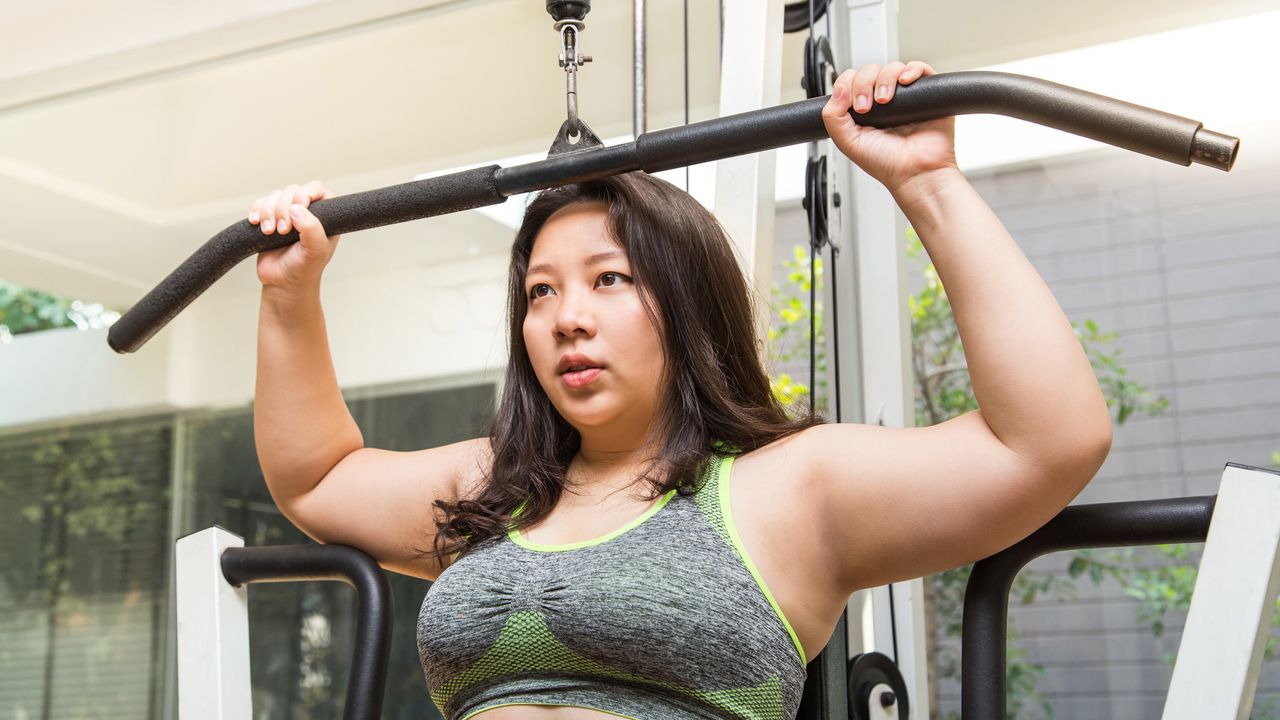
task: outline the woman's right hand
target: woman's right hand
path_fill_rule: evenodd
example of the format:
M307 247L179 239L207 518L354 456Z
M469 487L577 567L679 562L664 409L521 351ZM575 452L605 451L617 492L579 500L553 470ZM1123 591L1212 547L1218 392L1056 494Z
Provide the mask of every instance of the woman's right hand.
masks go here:
M252 204L248 218L249 222L257 225L264 234L285 234L296 228L299 233L300 241L284 247L259 253L257 264L258 275L264 286L275 287L291 292L299 293L318 287L323 270L332 256L340 236L327 237L320 222L308 209L311 202L329 197L331 193L318 180L302 185L290 185L261 197Z

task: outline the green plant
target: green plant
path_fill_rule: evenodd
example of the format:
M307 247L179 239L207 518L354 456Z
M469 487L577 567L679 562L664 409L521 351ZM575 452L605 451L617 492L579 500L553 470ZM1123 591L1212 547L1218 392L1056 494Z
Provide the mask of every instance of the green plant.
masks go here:
M776 398L794 415L807 415L811 392L814 392L814 412L820 414L827 413L826 355L823 349L823 309L820 300L811 311L809 304L811 281L810 253L805 245L796 245L793 249L793 257L784 263L787 270L787 284L784 289L775 283L771 289L772 300L777 316L768 331L769 356L776 365L809 360L811 318L816 326L814 363L816 370L816 388L786 372L778 372L771 377L771 387ZM822 290L823 261L819 256L811 269L817 280L817 289Z
M97 304L92 304L17 285L0 280L0 342L8 342L14 335L62 327L77 327L85 329L109 326L120 315Z

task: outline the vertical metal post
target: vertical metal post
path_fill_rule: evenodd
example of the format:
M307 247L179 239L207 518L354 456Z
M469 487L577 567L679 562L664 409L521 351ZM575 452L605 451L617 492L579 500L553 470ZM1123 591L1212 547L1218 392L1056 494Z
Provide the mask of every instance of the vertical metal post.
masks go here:
M634 30L633 49L633 138L637 138L646 131L646 9L646 0L633 0L633 26Z
M1250 716L1264 650L1280 585L1280 473L1230 464L1224 471L1163 713L1162 720L1244 720Z
M716 168L714 212L738 248L746 275L752 279L753 293L757 299L757 338L767 337L775 218L775 152L771 150L717 161ZM777 105L780 101L783 0L738 0L724 5L723 64L721 78L719 112L721 117Z
M172 491L170 500L169 537L181 537L186 528L190 526L191 507L194 503L194 489L186 465L188 437L186 420L180 415L172 424L172 429L170 474ZM166 720L173 720L177 711L177 647L175 630L177 626L177 555L175 546L166 559L168 564L166 626L163 633L162 670L163 674L160 717Z
M213 527L178 539L176 543L177 623L179 717L183 720L248 718L252 716L250 679L247 589L234 587L225 580L221 565L222 552L228 547L244 547L243 539L219 527Z
M841 401L845 421L866 422L901 428L914 424L913 388L910 367L910 328L906 305L905 220L886 188L847 161L833 164L832 188L843 197L836 215L843 245L836 270L841 279L839 305L841 312ZM851 652L875 650L894 657L907 683L916 717L929 717L929 707L923 581L918 579L861 592L849 601L849 640ZM898 0L840 0L831 4L833 53L840 68L856 68L873 61L882 65L898 58Z

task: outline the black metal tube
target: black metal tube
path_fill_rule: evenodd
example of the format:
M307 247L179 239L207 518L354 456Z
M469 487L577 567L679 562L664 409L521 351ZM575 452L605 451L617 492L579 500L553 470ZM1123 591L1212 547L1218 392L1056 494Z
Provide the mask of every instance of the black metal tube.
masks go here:
M233 585L258 582L287 582L313 580L333 580L345 582L356 589L358 604L355 643L343 717L347 720L379 720L383 704L393 619L392 598L387 577L373 558L356 548L337 545L297 545L289 546L230 548L224 551L221 560L223 576Z
M1207 534L1217 496L1206 496L1175 499L1069 506L1039 530L1015 545L975 564L966 588L963 613L961 675L961 718L968 720L1003 720L1007 717L1005 675L1008 596L1014 577L1032 559L1048 553L1067 549L1134 546L1180 542L1203 542Z
M642 134L634 143L579 151L511 168L487 167L317 202L311 207L331 234L345 233L502 202L507 196L637 170L656 172L826 138L821 112L827 96ZM958 114L995 113L1038 123L1183 165L1197 162L1229 171L1238 150L1237 138L1203 130L1199 122L1036 78L993 72L961 72L928 76L897 90L894 100L862 114L851 113L856 122L876 127L889 127ZM216 235L118 320L108 333L108 344L118 352L133 352L230 268L258 252L295 242L297 233L265 236L244 220Z

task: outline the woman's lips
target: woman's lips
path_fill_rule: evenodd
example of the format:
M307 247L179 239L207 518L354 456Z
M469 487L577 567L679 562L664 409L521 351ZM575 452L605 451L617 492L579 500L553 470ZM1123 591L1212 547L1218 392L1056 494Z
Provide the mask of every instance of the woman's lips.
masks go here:
M562 374L561 376L566 384L571 388L576 389L583 387L594 381L603 372L603 368L595 367L577 371L569 371Z

